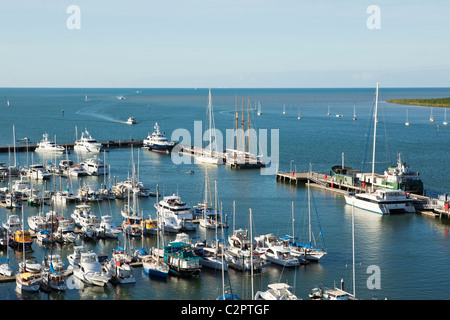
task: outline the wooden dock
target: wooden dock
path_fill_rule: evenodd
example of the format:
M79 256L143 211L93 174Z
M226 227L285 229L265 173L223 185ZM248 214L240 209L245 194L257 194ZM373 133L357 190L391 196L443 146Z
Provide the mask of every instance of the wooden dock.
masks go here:
M369 186L362 187L344 184L335 181L331 176L314 172L277 172L276 177L277 181L291 184L306 183L309 181L311 186L332 192L338 193L344 195L349 192L367 192L369 187ZM410 198L414 198L414 206L417 213L432 217L441 217L445 215L450 218L450 210L444 208L446 206L439 203L438 199L416 194L410 194Z

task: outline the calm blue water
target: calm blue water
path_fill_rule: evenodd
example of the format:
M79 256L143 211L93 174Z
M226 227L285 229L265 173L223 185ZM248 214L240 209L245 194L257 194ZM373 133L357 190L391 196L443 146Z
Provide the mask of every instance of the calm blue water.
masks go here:
M184 128L193 134L194 121L206 121L208 89L0 89L0 145L12 145L14 124L17 140L28 136L35 145L46 132L59 143L74 142L76 126L79 134L85 127L97 140L143 140L151 131L156 120L169 137L175 129ZM375 88L362 89L213 89L212 94L216 127L224 133L226 129L233 129L236 93L241 107L241 97L245 96L245 110L249 96L253 107L256 100L261 102L263 115L250 115L255 129L267 129L270 143L270 129L279 129L279 162L277 166L280 171L306 171L311 166L314 172L328 173L333 165L340 164L344 153L346 166L362 169L364 158L371 159L371 137L368 130L374 98ZM450 276L446 270L450 262L449 221L410 215L381 216L356 209L356 296L362 299L450 299ZM443 125L444 109L433 108L434 123L429 122L430 108L388 104L383 101L390 98L450 97L450 88L380 88L376 170L380 173L395 162L399 152L412 169L420 173L428 194L434 196L449 191L450 129ZM217 180L219 197L232 229L233 200L236 204L235 227L249 228L249 207L254 215L253 235L272 233L281 236L292 233L291 205L294 201L295 233L299 238L306 237L305 223L307 206L306 187L277 183L274 175L261 175L259 170L233 171L224 166L208 169L211 182ZM269 282L280 281L291 283L300 298L307 299L311 289L316 286L331 287L343 278L347 289L352 289L351 213L342 196L313 188L312 192L328 254L320 263L300 267L296 270L270 266L254 279L255 290L264 290ZM137 283L130 285L112 285L102 288L88 286L58 294L39 293L27 298L38 299L137 299L214 299L221 294L221 273L205 269L197 279L180 279L172 277L165 281L157 281L146 276L141 268L135 268ZM203 200L204 169L195 163L175 165L170 156L135 150L134 159L139 161L140 181L153 190L157 184L164 195L176 193L193 206ZM131 153L129 149L111 149L106 155L106 162L111 165L111 178L121 182L131 171ZM249 275L230 270L228 274L234 292L243 298L250 299L251 283ZM122 200L91 205L98 214L112 214L119 225ZM101 241L83 244L89 249L107 253L124 241ZM57 181L57 186L69 184L75 191L82 182L98 187L104 178L88 177L81 180ZM0 284L0 299L7 300L19 299L14 282ZM367 288L368 266L380 267L380 289ZM19 164L52 161L37 154L21 152L16 156ZM140 209L154 217L154 198L140 199ZM156 238L150 237L134 242L137 247L156 246ZM41 261L46 249L35 242L33 256ZM214 238L214 232L199 230L191 237ZM58 246L56 250L64 257L73 251L73 246ZM11 263L16 266L22 255L10 251ZM5 221L8 213L21 213L0 208L0 221ZM135 116L139 124L132 126L123 124L129 116ZM38 212L35 208L25 206L25 218ZM13 155L0 154L0 162L13 161ZM69 216L74 207L63 207L63 215ZM411 127L404 126L407 108ZM80 160L74 152L68 156L75 161ZM314 223L315 235L319 240L318 227ZM354 106L358 120L352 121ZM365 171L370 171L370 163L365 163ZM327 117L328 105L332 115ZM302 120L296 119L300 111ZM286 114L281 114L285 104Z

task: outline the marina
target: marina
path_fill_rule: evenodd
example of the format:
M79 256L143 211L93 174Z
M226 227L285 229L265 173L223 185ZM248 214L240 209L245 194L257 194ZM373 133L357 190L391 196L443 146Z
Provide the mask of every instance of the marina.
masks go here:
M103 174L53 173L46 179L21 178L34 188L45 204L31 205L28 198L22 197L21 207L0 207L0 219L4 224L11 215L24 216L24 227L28 230L30 218L55 208L59 216L69 220L77 205L88 205L98 219L109 216L120 233L117 238L100 237L92 238L89 234L98 227L78 227L74 229L75 243L56 242L52 245L41 243L44 235L30 230L32 250L25 254L40 263L52 251L60 255L65 266L61 274L67 282L68 290L22 294L16 293L15 277L0 278L0 299L63 299L204 300L213 300L222 294L222 270L218 262L225 254L231 263L224 273L226 291L246 300L272 296L288 290L300 299L309 299L313 288L333 287L344 278L346 289L353 285L348 261L351 255L350 226L351 207L344 200L347 192L360 193L371 187L372 178L367 170L341 171L335 168L345 150L345 164L338 168L360 168L361 148L354 142L365 135L374 89L366 90L346 90L300 91L284 89L241 90L238 94L262 103L265 112L258 116L250 111L251 124L258 128L280 128L279 160L275 174L261 174L273 165L268 157L271 150L261 153L264 164L250 170L231 170L227 162L227 152L242 152L241 147L225 149L219 154L223 165L206 165L195 161L196 146L188 141L180 141L175 151L189 156L191 163L175 164L171 152L151 152L142 143L157 123L170 141L179 139L169 134L178 128L176 123L181 116L187 128L197 119L204 119L209 90L174 89L170 91L151 89L132 90L126 95L118 90L89 89L89 101L85 102L82 90L44 90L46 97L56 93L67 95L64 118L49 135L70 152L55 155L35 152L36 143L12 146L12 128L13 110L6 110L2 128L0 161L8 167L16 161L21 172L32 165L41 164L46 169L53 165L65 164L67 169L82 168L81 163L94 164L92 154L74 151L75 128L86 128L103 148L95 157L105 165ZM422 289L437 290L446 296L447 275L436 275L447 263L448 219L446 173L433 174L442 158L429 157L433 148L443 148L448 134L443 127L438 134L428 126L429 109L409 113L412 125L423 115L424 127L404 126L404 110L397 105L389 116L401 126L392 127L401 146L393 146L392 161L376 163L376 172L405 170L396 164L397 150L420 175L425 191L407 192L414 200L415 213L380 215L355 208L356 298L361 299L423 299ZM137 256L152 252L164 257L162 241L178 243L167 249L171 260L192 258L192 269L170 271L166 278L149 276L148 259L127 262L121 250L131 248ZM116 277L100 286L86 283L79 272L75 275L69 262L77 246L96 254L100 263ZM247 229L247 236L252 239L262 261L255 260L254 290L252 294L250 271L241 272L237 250L226 253L229 237ZM223 131L235 126L235 90L213 89L215 127ZM188 224L178 224L178 229L165 230L163 239L158 234L158 203L170 210L196 208L201 215L194 215ZM294 261L277 241L289 241L305 244L323 241L326 254L317 261ZM15 124L16 141L27 135L31 141L40 141L45 130L30 125L32 119ZM401 131L412 128L428 140L410 142L422 146L424 152L412 153ZM299 105L307 91L311 107L302 104L302 120L299 128L297 103L285 103L285 114L279 111L283 104L274 102L282 96L293 96ZM368 267L378 265L382 273L382 289L367 289ZM23 258L21 251L10 247L8 255L5 245L2 253L16 273ZM216 229L200 225L202 208L208 208L209 217L217 217L225 223ZM140 236L125 235L124 229L139 217L144 222ZM18 185L21 176L3 176L2 187ZM216 268L199 267L193 257L213 258L210 263ZM380 189L384 182L395 183L381 174L374 174L375 188ZM182 256L173 255L178 250L185 250L187 241L199 255L192 256L189 250ZM358 121L353 121L354 97L367 99L358 103ZM56 118L42 116L42 127L51 127ZM344 117L326 117L328 104ZM151 103L153 113L141 107L144 94ZM55 114L61 105L49 101L48 114ZM416 277L402 270L403 263L410 264ZM436 271L421 278L431 261ZM137 209L137 215L122 216L128 207ZM131 126L124 123L131 113L138 122ZM34 100L34 93L23 89L21 96ZM307 200L307 182L311 185L311 201ZM128 104L130 110L123 111L119 105ZM313 100L320 96L328 97L322 102ZM176 111L165 107L167 99ZM270 259L270 263L262 258L269 251ZM402 265L395 257L402 254ZM4 92L14 101L12 92ZM314 130L319 125L323 130L319 133ZM417 251L423 258L417 262ZM126 99L110 98L124 95ZM133 278L124 276L131 271ZM441 115L435 110L435 119ZM114 264L122 269L110 268ZM250 208L253 216L250 225Z

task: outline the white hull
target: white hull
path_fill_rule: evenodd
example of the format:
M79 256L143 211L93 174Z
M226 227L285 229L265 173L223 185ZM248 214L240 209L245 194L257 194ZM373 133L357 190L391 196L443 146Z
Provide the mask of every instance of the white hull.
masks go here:
M363 198L359 198L354 195L345 195L346 204L353 205L357 208L365 210L370 211L383 215L389 214L395 212L401 212L414 213L415 211L412 201L402 201L390 202L370 200L371 199L370 195Z

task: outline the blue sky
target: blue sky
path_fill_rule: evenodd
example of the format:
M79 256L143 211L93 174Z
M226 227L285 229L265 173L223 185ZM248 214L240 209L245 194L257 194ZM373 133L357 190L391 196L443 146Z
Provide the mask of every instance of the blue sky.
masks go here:
M378 80L386 87L433 86L450 86L450 1L398 1L273 0L132 0L128 1L104 0L47 0L43 1L21 0L0 2L0 86L15 87L302 87L373 87ZM65 12L70 5L77 5L81 11L80 29L68 30L66 22L70 15ZM377 5L380 9L380 29L368 29L366 22L370 15L366 11L369 5Z

